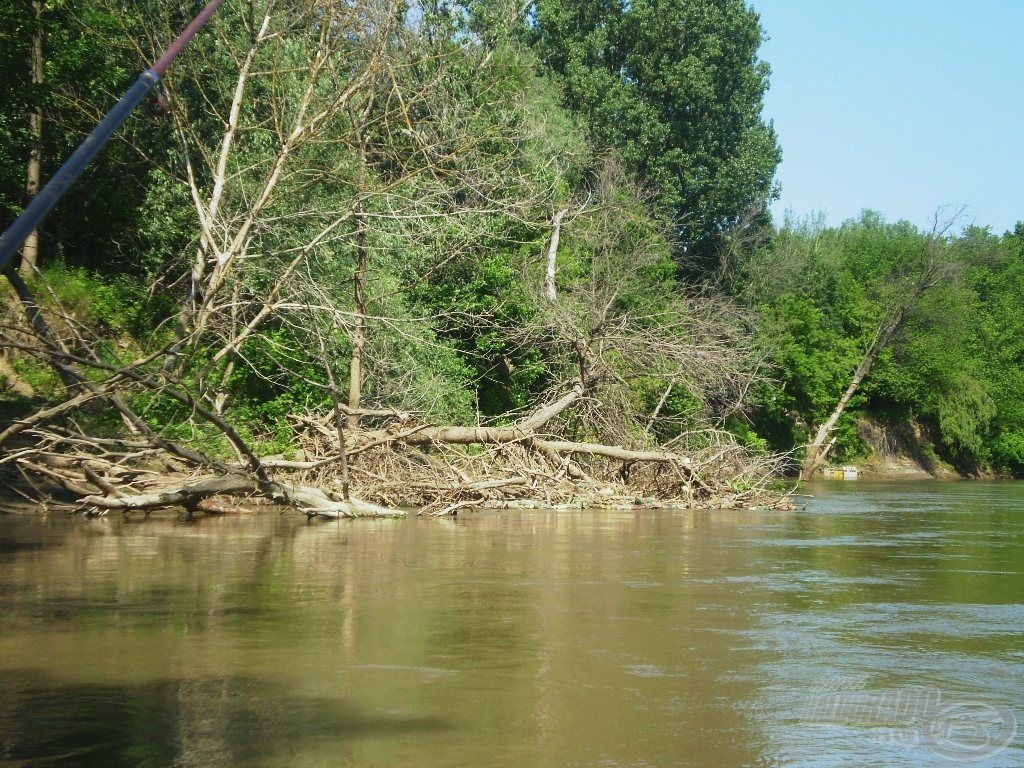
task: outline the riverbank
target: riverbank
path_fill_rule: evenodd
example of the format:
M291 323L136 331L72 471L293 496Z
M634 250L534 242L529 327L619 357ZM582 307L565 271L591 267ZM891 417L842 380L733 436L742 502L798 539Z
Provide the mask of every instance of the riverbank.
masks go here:
M998 475L975 464L969 464L959 468L937 453L934 440L927 427L915 421L907 420L890 424L879 419L864 417L857 420L857 431L862 443L869 451L868 456L848 462L858 470L862 477L877 479L936 479L945 480L968 479L998 479Z
M850 463L857 468L860 477L867 479L918 480L936 479L941 480L956 480L968 478L959 474L951 467L945 464L934 464L930 470L912 457L908 456L882 456L875 455Z

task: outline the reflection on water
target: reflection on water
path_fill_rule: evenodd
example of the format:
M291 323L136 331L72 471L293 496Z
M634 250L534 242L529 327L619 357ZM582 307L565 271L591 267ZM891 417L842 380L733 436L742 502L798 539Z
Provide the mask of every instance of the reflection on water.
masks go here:
M410 520L306 525L301 518L271 514L182 522L0 518L0 764L16 766L935 766L952 764L922 744L888 742L862 723L808 725L800 715L821 687L847 680L868 691L935 687L946 699L983 696L1013 708L1024 726L1024 484L875 484L819 485L807 509L794 512L510 512L470 515L453 522ZM1019 740L976 766L1024 765Z

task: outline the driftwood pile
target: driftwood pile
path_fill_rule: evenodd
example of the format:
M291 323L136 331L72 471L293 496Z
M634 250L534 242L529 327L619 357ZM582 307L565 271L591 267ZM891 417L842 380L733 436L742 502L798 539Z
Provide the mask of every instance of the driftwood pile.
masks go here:
M91 515L116 510L127 512L176 507L192 512L224 509L213 497L260 499L298 509L311 517L341 518L400 516L411 510L420 514L446 515L473 508L536 508L727 507L781 503L765 490L778 467L767 457L757 462L737 444L723 441L688 455L668 450L643 450L559 439L541 431L546 423L583 394L577 386L558 399L509 427L429 426L405 414L376 412L369 415L377 427L343 434L345 449L341 451L333 415L293 417L299 448L291 458L249 456L242 462L218 462L150 434L131 439L87 437L60 426L21 426L32 417L7 428L32 439L31 444L4 453L0 465L14 469L43 495L53 484L70 493L79 509Z

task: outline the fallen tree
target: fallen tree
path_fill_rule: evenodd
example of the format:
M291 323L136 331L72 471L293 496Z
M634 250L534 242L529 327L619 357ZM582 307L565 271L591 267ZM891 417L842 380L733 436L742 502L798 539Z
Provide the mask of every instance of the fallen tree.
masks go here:
M273 482L253 483L250 477L242 475L226 475L197 481L147 493L125 493L112 488L106 495L91 495L83 497L80 502L83 506L106 510L135 511L146 511L171 507L182 507L191 511L198 509L199 502L211 497L224 495L239 496L261 495L279 503L294 507L310 516L319 516L331 518L390 517L402 516L404 513L352 498L347 501L331 497L321 489L288 483Z
M263 480L250 467L207 461L204 468L189 464L147 440L107 440L33 428L36 445L6 451L0 465L15 468L38 489L41 478L73 495L78 510L91 514L113 511L148 513L156 509L179 508L191 513L204 510L203 503L220 495L256 499L294 508L311 517L337 518L392 517L406 514L401 508L419 508L423 513L452 513L466 506L502 506L527 499L539 506L604 506L612 502L657 506L715 506L766 500L765 487L777 468L769 461L749 484L708 484L695 467L712 468L724 456L706 456L698 460L668 451L642 451L598 444L536 438L516 427L487 430L458 427L431 427L409 434L410 430L373 430L354 433L349 441L355 493L344 499L330 465L336 462L339 447L326 430L317 427L306 433L305 445L318 445L311 460L286 462L273 457L260 459L260 474L281 473ZM462 450L468 446L489 446L491 453L473 453Z
M408 412L389 408L363 409L344 404L317 321L308 322L309 332L318 340L324 381L314 382L334 405L332 410L294 414L293 456L260 456L223 407L226 398L161 361L180 353L161 348L123 362L101 351L103 340L86 336L58 302L44 313L23 281L15 287L21 313L0 326L0 339L7 350L47 364L64 384L63 391L0 431L0 467L12 470L41 496L58 486L87 514L179 508L191 513L208 508L215 496L257 499L294 508L311 517L341 518L397 516L410 507L431 514L450 514L469 507L517 506L731 506L776 500L764 491L779 469L774 458L751 455L720 431L701 441L688 432L659 447L650 440L651 429L674 385L721 387L737 364L729 356L742 354L706 319L686 327L687 338L661 337L648 319L613 313L616 285L584 307L554 303L547 323L523 331L545 337L550 356L575 373L552 396L509 425L433 425ZM571 420L591 420L608 435L609 414L596 407L598 398L617 397L628 384L613 363L628 356L646 371L659 366L669 371L669 386L651 413L637 414L632 423L646 423L646 440L609 442L566 432ZM186 412L194 439L175 439L149 422L134 404L156 398ZM111 436L88 426L101 409L118 416L124 433ZM712 317L718 308L693 302L688 311Z
M12 470L41 496L58 487L85 513L150 511L169 507L196 513L219 495L261 500L298 509L309 517L342 518L396 516L408 509L447 514L469 507L530 505L545 506L730 506L774 500L764 491L779 469L774 458L751 455L725 433L715 432L702 441L685 432L660 446L650 438L672 388L679 386L694 392L743 392L753 374L745 372L741 340L721 332L719 305L691 298L686 308L689 323L667 326L659 316L644 317L617 310L618 297L630 287L603 277L585 303L570 296L551 304L535 326L522 329L522 343L543 345L554 369L567 372L566 381L547 399L509 425L435 425L403 410L346 406L317 315L307 313L305 329L323 377L306 382L320 389L334 408L292 415L294 456L261 456L225 407L227 399L206 378L189 376L195 367L165 365L182 354L179 349L158 348L123 361L110 354L111 344L86 332L56 300L43 311L26 284L15 277L17 315L10 310L0 334L5 350L46 364L64 386L49 400L0 431L0 467ZM628 413L629 371L618 363L626 358L641 372L662 371L668 386L651 412ZM171 404L186 416L190 438L174 437L139 411L152 402ZM104 409L120 420L120 435L91 426ZM617 403L613 410L598 405L600 399ZM578 424L594 425L581 434ZM607 274L620 274L609 262Z

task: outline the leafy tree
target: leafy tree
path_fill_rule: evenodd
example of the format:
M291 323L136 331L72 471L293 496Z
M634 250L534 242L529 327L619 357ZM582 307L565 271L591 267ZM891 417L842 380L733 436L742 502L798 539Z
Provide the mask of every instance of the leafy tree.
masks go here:
M673 219L680 249L677 255L689 270L706 267L722 237L748 210L763 208L773 194L772 177L781 157L774 130L760 115L770 68L756 56L763 37L757 14L742 0L633 0L538 0L531 30L534 45L545 65L562 79L567 107L583 116L597 142L618 148L627 167L657 190L659 202Z
M886 360L897 345L905 340L907 327L923 319L922 307L955 273L948 243L937 232L927 236L905 222L888 224L879 215L866 211L859 220L848 222L839 228L822 228L813 224L789 225L778 237L774 248L755 265L754 292L760 296L768 334L775 346L777 359L789 391L784 399L809 436L803 474L810 475L837 443L848 448L853 444L847 410L863 402L863 387L876 363Z
M812 441L815 427L828 423L845 388L850 396L825 434L834 441L833 454L848 459L864 451L854 422L865 415L890 424L913 422L924 428L938 455L968 474L987 467L1018 475L1023 469L1021 447L1024 443L1024 360L1020 339L1024 337L1024 320L1018 299L1024 290L1024 238L1009 233L1000 239L986 230L969 228L956 237L935 238L903 222L888 224L879 215L869 212L839 227L825 227L820 221L788 222L747 265L748 299L761 309L761 331L775 363L778 386L761 391L754 424L779 449L790 449ZM900 321L890 334L886 329L894 318Z
M965 255L975 264L966 271L966 279L977 297L972 318L975 368L995 411L987 425L984 447L981 457L997 470L1024 477L1024 310L1020 301L1024 293L1024 232L1018 231L998 239L990 235L972 245Z
M50 0L44 2L7 4L0 11L0 39L5 50L0 62L0 138L6 150L0 154L0 224L6 226L20 213L26 201L26 169L39 132L40 177L46 182L141 70L124 27L134 23L136 9L129 3L115 12L97 0L80 3ZM123 141L112 141L70 190L41 227L39 249L42 264L56 259L109 272L138 271L136 244L150 170L145 158ZM158 122L140 112L120 135L148 153L166 144ZM31 67L36 43L41 43L42 82L36 82ZM35 115L42 119L38 130Z

